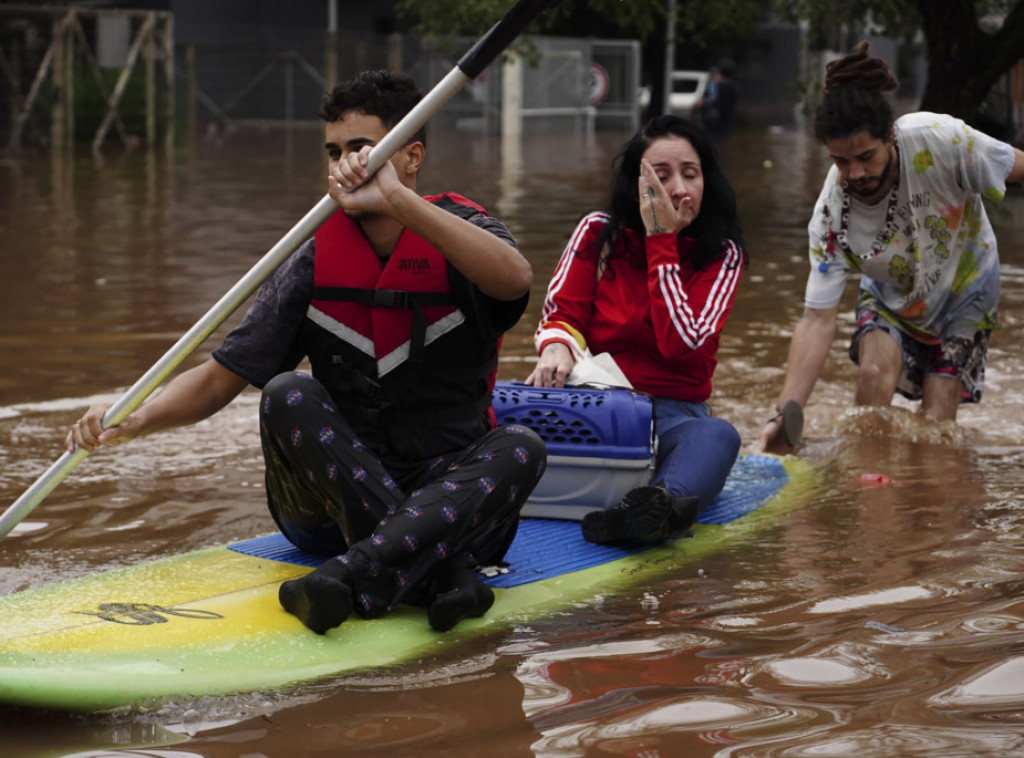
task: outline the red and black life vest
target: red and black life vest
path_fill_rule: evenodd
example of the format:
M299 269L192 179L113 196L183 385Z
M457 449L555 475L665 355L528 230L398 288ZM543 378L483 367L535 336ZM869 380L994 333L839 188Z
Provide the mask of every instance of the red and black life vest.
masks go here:
M307 313L306 348L315 375L325 384L345 416L358 423L412 426L477 420L488 411L497 363L497 344L484 345L452 296L447 259L430 244L406 228L389 257L382 263L356 222L338 210L320 227L315 236L314 288ZM459 204L480 209L459 195L445 195Z

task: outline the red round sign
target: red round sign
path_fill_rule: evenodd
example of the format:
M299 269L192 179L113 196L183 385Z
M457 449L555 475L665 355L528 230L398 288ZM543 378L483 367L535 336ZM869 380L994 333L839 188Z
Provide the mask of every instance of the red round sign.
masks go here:
M605 69L599 63L591 62L587 83L588 99L590 104L595 105L603 101L608 94L609 86L609 78Z

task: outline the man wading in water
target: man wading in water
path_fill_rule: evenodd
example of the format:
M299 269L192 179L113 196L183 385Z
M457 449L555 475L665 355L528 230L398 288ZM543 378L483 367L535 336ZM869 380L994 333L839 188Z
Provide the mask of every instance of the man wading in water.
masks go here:
M921 412L931 419L953 421L961 403L981 400L989 335L997 321L999 263L995 236L984 209L982 196L1001 201L1007 183L1024 181L1024 152L992 138L947 115L914 112L893 121L891 107L882 94L899 86L884 60L869 55L864 41L848 55L828 64L824 94L815 115L815 132L834 159L808 225L811 268L805 295L806 312L793 330L784 385L773 416L763 427L759 448L779 452L792 449L783 439L782 428L787 401L805 405L823 368L836 329L839 304L849 272L862 274L850 357L858 365L855 404L865 406L889 406L895 392L921 402Z

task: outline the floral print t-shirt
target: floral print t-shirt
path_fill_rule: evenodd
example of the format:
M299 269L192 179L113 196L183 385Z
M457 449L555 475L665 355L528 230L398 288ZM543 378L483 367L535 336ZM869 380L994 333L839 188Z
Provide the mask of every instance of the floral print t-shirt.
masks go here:
M1005 180L1014 165L1013 147L992 138L947 115L920 112L906 115L895 121L895 135L899 156L899 184L893 204L892 224L885 223L890 197L883 198L878 216L878 238L866 245L864 236L850 235L846 250L839 240L844 194L835 165L829 171L808 226L811 270L805 293L805 307L826 310L839 303L850 270L861 273L858 308L874 311L905 333L921 342L936 343L943 334L970 334L995 327L999 288L999 263L995 235L986 214L982 196L997 202L1005 195ZM849 209L850 216L866 212L854 202ZM857 228L856 220L851 218L850 228Z

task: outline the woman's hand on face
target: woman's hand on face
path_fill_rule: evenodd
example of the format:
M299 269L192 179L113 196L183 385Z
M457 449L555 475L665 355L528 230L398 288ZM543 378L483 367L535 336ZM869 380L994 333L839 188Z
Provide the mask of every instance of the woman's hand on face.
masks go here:
M535 369L525 381L527 385L543 387L563 387L575 363L570 350L566 345L560 342L554 342L547 345L542 351Z
M650 162L645 158L641 160L638 188L640 211L648 235L670 232L677 233L690 225L695 218L698 211L689 195L684 195L680 200L678 209L673 205L673 201Z

